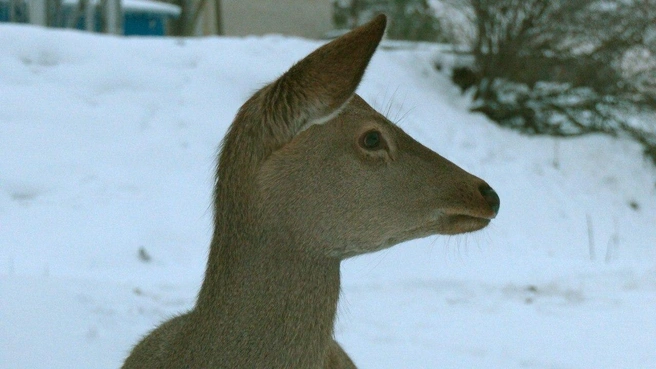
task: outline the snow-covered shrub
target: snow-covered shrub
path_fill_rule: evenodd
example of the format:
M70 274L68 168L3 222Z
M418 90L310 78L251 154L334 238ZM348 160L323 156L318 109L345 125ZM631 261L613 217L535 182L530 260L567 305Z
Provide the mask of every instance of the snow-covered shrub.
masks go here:
M617 136L627 136L643 144L646 156L656 165L656 112L652 107L623 96L603 95L588 87L575 87L567 83L539 82L532 87L526 84L500 79L484 79L478 87L486 92L480 93L473 104L472 110L484 113L499 124L529 134L546 134L556 136L575 136L592 133L601 133Z
M526 133L565 136L599 133L614 135L627 135L643 144L647 154L656 165L656 64L652 58L656 53L656 0L464 0L478 34L471 47L475 61L472 68L480 77L474 96L474 110L482 112L501 124Z

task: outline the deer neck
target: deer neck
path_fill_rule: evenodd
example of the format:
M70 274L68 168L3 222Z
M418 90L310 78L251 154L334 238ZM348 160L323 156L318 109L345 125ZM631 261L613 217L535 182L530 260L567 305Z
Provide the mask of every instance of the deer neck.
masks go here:
M230 227L217 228L212 244L205 280L201 289L195 311L206 331L204 335L214 337L223 360L232 361L224 356L241 352L242 358L234 358L235 365L246 357L254 363L260 359L270 367L312 367L322 360L332 337L339 292L339 260L313 257L297 251L299 247L275 233L266 232L266 236L251 227L250 229L235 223L233 218ZM302 364L299 360L307 360Z

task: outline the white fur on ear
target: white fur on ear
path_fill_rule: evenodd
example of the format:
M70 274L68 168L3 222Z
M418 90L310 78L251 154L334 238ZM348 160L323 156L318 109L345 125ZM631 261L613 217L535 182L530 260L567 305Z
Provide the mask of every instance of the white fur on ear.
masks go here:
M297 135L314 125L319 125L324 124L339 115L349 103L353 97L352 95L346 102L326 116L321 117L310 120L302 126L298 130L295 135Z

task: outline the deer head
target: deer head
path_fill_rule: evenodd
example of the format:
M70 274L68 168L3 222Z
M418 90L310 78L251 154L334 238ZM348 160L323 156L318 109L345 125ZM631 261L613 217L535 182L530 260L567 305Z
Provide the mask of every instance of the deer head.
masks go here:
M261 237L274 234L280 235L301 251L340 259L389 247L403 241L435 234L456 234L474 231L485 227L499 210L499 198L489 185L417 142L360 98L355 91L384 32L386 20L382 14L366 25L318 49L299 62L277 80L256 93L241 109L224 143L224 151L219 164L219 182L217 186L217 209L224 207L228 199L220 192L232 186L231 195L239 193L240 207L246 206L250 225L256 223Z

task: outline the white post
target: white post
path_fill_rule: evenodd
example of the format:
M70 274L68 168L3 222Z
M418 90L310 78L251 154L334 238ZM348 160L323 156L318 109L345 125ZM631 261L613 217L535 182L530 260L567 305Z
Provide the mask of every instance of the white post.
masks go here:
M32 24L43 26L47 26L47 0L32 0L28 2L28 6L29 22Z
M119 35L123 34L123 14L121 4L121 0L106 0L105 4L106 8L104 14L105 12L106 31L107 33Z
M95 32L95 23L96 7L96 3L91 0L85 0L84 6L85 16L85 29L89 32Z

